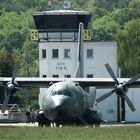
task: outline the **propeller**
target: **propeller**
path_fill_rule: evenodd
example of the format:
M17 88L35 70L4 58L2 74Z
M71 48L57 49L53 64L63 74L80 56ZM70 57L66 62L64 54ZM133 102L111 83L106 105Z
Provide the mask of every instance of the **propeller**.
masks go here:
M5 90L4 95L4 99L2 107L2 112L4 113L6 108L9 101L10 96L12 91L16 86L15 79L17 75L18 67L18 65L15 65L13 72L12 78L11 81L10 81L5 85L4 86Z
M2 112L4 113L10 98L12 91L15 90L14 92L18 91L17 90L21 92L25 92L24 93L29 91L29 90L19 87L19 86L15 79L16 78L19 66L17 65L15 65L13 72L11 81L10 81L5 85L4 85L0 82L0 85L3 85L4 87L5 89L4 95L4 99L2 107Z
M122 98L124 98L126 102L130 108L133 113L135 110L136 110L133 104L130 100L126 94L128 90L128 87L132 84L137 80L140 78L140 76L138 75L135 76L126 82L119 82L114 73L112 69L108 63L106 64L105 65L105 66L108 72L115 82L116 84L115 83L115 88L111 91L105 94L97 99L96 98L97 103L98 103L104 100L110 96L114 93L115 93Z

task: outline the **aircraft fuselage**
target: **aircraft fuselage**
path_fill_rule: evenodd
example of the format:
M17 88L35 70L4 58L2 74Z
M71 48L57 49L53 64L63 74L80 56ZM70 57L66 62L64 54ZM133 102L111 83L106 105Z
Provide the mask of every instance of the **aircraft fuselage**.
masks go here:
M93 108L94 104L95 97L96 91L93 93L88 93L80 87L78 83L67 81L63 81L65 82L60 82L56 83L49 87L46 94L44 94L42 104L42 108L44 112L45 117L50 120L54 122L61 122L74 121L79 119L83 117L82 116L87 109Z

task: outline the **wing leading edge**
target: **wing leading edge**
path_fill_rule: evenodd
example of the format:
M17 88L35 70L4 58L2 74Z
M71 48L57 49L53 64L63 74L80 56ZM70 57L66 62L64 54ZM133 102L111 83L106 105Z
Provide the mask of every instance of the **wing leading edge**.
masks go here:
M18 77L14 80L20 85L18 86L25 87L31 87L46 88L50 86L50 83L64 82L65 81L75 82L79 83L79 85L83 87L94 86L97 88L101 89L110 88L114 88L115 84L114 80L111 78L40 78L34 77L30 78L24 77ZM131 86L130 84L130 88L140 88L140 80L135 81ZM0 82L4 84L5 84L11 80L11 78L4 77L0 77ZM118 78L119 81L125 81L123 82L130 80L130 78Z

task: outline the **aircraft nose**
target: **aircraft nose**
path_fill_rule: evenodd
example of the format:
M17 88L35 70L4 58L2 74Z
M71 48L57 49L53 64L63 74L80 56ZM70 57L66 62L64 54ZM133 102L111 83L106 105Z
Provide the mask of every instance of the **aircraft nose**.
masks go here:
M54 104L54 108L56 108L58 106L62 106L65 102L66 99L61 97L56 97L58 98L52 98L53 104Z
M60 118L66 115L68 110L69 110L69 104L68 106L69 102L69 97L59 96L55 96L53 97L49 100L49 103L51 103L47 106L46 115L47 118L51 120L62 119Z
M68 109L69 111L72 106L71 104L70 106L71 100L70 101L69 97L54 97L56 98L52 98L53 102L53 104L52 111L53 109L56 113L57 111L57 114L61 112L62 114L62 112L65 113L63 112L67 113L68 111Z

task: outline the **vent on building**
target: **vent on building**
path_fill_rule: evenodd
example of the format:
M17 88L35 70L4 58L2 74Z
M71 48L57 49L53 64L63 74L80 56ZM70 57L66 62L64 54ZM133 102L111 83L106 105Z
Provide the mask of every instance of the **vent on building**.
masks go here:
M64 1L63 8L66 10L70 10L71 8L71 2L69 1Z

